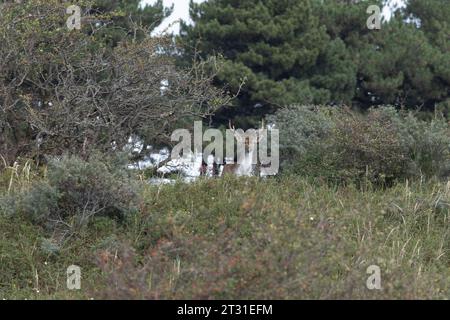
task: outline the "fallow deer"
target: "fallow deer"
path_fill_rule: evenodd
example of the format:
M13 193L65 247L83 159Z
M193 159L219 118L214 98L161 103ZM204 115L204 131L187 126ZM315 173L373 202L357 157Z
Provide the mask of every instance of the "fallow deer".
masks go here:
M255 168L257 164L256 160L257 160L258 143L259 143L260 134L264 128L264 121L263 119L261 129L249 133L245 133L241 130L236 132L235 126L231 124L231 121L229 121L229 128L232 132L238 144L238 154L237 157L238 161L235 163L225 163L221 175L232 174L239 176L250 176L254 175ZM240 144L241 148L239 148Z

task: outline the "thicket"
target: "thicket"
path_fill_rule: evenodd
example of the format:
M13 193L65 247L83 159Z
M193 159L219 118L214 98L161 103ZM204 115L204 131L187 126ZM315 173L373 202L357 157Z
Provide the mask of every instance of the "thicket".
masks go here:
M370 183L378 185L391 185L396 181L402 181L406 179L433 178L446 178L450 172L450 129L448 121L438 113L430 120L422 120L412 112L398 111L391 106L372 108L363 114L346 108L337 108L321 106L292 106L280 109L275 115L267 117L280 131L280 150L282 167L285 173L298 174L311 177L322 178L331 182L355 182L359 184Z
M178 68L172 55L177 49L169 37L150 37L149 30L140 25L133 24L141 37L132 38L128 37L112 46L105 44L105 31L112 32L115 20L113 16L91 12L90 1L78 1L71 3L82 6L82 29L70 31L65 24L69 16L65 14L67 3L55 0L35 0L0 4L0 120L0 154L9 166L19 157L32 158L41 163L49 156L67 153L80 155L85 158L99 150L105 153L111 153L124 147L130 136L138 135L146 145L170 144L170 136L174 129L184 126L196 119L207 116L227 102L226 96L219 90L211 85L212 75L205 70L205 62L195 63L188 68Z

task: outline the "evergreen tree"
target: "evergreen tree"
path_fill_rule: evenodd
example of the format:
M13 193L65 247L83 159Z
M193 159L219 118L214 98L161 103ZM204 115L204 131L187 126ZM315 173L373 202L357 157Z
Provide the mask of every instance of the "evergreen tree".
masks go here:
M319 19L319 23L326 27L327 34L333 39L339 38L344 41L347 47L351 49L355 49L360 48L362 37L372 31L368 29L366 23L369 16L366 11L369 5L376 5L382 8L385 0L313 0L314 9L314 13Z
M421 30L425 33L432 43L442 49L446 49L447 53L450 48L450 3L446 0L431 0L427 1L417 0L409 0L405 12L406 16L413 20L417 20L417 22L420 26Z
M406 15L411 19L416 20L432 45L439 49L439 52L435 52L434 63L434 73L435 71L434 85L441 93L441 97L437 99L436 106L449 112L450 110L450 32L450 3L446 0L431 0L427 1L415 0L409 0L406 9Z
M373 105L390 104L412 108L423 107L428 110L438 106L450 108L450 26L448 0L432 0L426 3L421 0L409 0L405 9L397 9L390 21L383 21L381 30L368 30L366 22L370 15L366 12L369 5L377 5L382 8L386 0L361 1L349 0L240 0L210 0L200 4L191 3L191 16L195 25L183 25L181 37L186 47L186 54L190 59L194 56L205 57L218 54L223 56L224 65L217 79L219 85L227 84L233 92L237 92L244 79L245 83L240 92L238 114L247 115L255 112L254 106L266 106L270 108L258 108L263 113L273 111L273 107L296 103L335 104L350 103L365 109Z
M237 111L244 114L254 113L254 106L276 107L294 103L315 103L346 102L351 100L354 90L356 70L353 65L352 58L340 38L331 42L324 26L319 25L319 20L314 14L313 7L310 0L263 0L259 1L249 0L211 0L200 4L191 3L191 16L194 22L193 26L183 25L181 37L187 48L187 54L192 56L195 51L201 57L217 54L222 55L225 61L217 80L221 84L227 84L233 92L237 92L244 79L246 84L242 87L239 101L240 107ZM269 108L259 108L265 111Z
M364 105L372 104L392 104L412 108L421 107L426 110L431 110L437 106L446 104L450 96L450 61L449 40L445 41L444 37L449 37L448 19L445 11L450 9L443 9L444 15L439 12L440 8L449 8L440 0L433 0L426 4L420 1L411 0L405 10L397 12L390 22L384 24L380 31L369 33L363 37L364 47L360 48L359 77L360 81L357 99Z

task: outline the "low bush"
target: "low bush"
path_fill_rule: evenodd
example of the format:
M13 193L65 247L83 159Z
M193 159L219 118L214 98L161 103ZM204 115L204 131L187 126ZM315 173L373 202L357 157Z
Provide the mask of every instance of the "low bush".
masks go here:
M403 138L402 144L404 144L408 150L411 167L410 175L415 176L436 177L440 178L450 176L450 127L448 121L438 113L431 119L427 121L422 120L409 113L402 118L403 121L399 122L400 131Z
M450 172L450 127L444 118L437 115L430 121L421 120L410 113L398 111L391 107L372 108L363 114L344 108L292 106L280 110L273 116L269 117L269 121L275 123L280 132L280 151L283 171L335 182L354 182L358 184L392 185L396 181L412 178L423 177L431 178L448 176Z
M329 115L336 110L319 106L290 106L279 110L276 114L268 117L268 123L276 123L276 127L280 132L280 158L281 169L286 172L315 177L328 177L333 176L333 171L330 171L333 158L330 153L333 152L330 138L336 125L333 121L334 116ZM328 160L331 163L324 163Z
M338 178L345 180L352 180L358 182L368 182L376 184L392 184L393 180L406 177L406 173L410 165L408 157L408 151L406 146L402 143L399 129L397 125L398 116L393 108L389 108L370 109L367 115L362 115L345 109L339 112L335 118L336 127L331 138L335 156L334 163L334 168Z
M103 160L98 154L86 161L74 156L65 156L59 159L54 159L49 162L46 177L31 184L29 188L5 197L0 201L0 205L4 212L21 213L28 217L34 222L52 228L59 226L78 228L86 225L93 216L105 216L121 218L136 206L138 197L137 182L130 178L123 165Z

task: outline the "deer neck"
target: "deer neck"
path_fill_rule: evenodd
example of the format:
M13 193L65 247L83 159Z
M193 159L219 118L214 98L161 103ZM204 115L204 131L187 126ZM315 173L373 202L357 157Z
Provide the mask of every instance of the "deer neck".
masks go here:
M236 174L238 175L245 176L249 176L253 174L253 161L254 149L251 147L248 151L244 152L242 156L238 161L240 161L240 162L237 167Z

